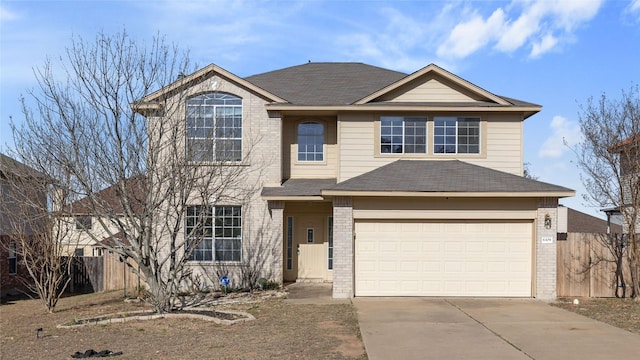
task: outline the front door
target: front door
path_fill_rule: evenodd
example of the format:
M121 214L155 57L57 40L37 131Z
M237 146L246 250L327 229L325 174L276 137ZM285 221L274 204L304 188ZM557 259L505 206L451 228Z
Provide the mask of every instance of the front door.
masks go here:
M321 215L306 215L288 216L285 219L286 232L285 230L285 247L284 252L285 258L284 281L309 280L324 280L327 272L327 257L326 218Z

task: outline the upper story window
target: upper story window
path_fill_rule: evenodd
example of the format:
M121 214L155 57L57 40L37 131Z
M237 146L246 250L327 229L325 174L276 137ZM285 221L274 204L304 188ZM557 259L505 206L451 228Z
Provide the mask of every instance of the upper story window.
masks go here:
M322 123L308 122L298 124L298 161L324 161L324 127Z
M406 117L384 116L380 118L381 129L380 127L380 152L383 154L396 153L405 154L419 153L426 154L426 139L427 135L426 124L427 120L426 117Z
M78 230L88 230L92 229L92 217L90 216L75 216L75 228Z
M480 118L439 117L434 117L434 154L480 154Z
M208 93L189 98L186 103L186 136L187 155L190 161L241 161L242 155L242 99L234 95L223 93Z

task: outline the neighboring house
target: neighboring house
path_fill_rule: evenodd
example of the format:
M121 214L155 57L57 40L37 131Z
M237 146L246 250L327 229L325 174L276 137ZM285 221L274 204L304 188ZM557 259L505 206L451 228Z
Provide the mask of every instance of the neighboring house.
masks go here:
M27 291L25 283L30 281L30 277L25 267L20 264L19 247L19 237L35 235L31 223L26 219L32 219L34 215L46 208L47 202L47 197L44 191L34 191L35 187L31 186L33 180L42 178L42 174L31 168L5 155L0 153L0 296ZM24 217L24 222L20 219Z
M190 154L193 162L206 166L216 165L220 157L226 166L264 167L257 178L245 179L263 184L260 194L244 204L219 201L210 212L216 230L201 242L190 263L195 273L224 266L233 277L258 249L267 258L261 271L275 281L332 281L334 297L373 296L488 296L554 298L556 294L556 246L558 198L574 196L573 190L523 177L523 121L542 110L539 105L494 94L432 64L409 75L360 63L309 63L243 78L212 64L141 100L135 107L153 124L167 124L178 121L186 128L186 144L197 144L201 150ZM169 101L185 100L185 113L170 119L162 117L163 101L169 96ZM184 222L200 210L199 204L192 204Z
M558 241L559 239L569 233L608 234L606 233L618 234L622 233L622 227L620 224L610 223L607 221L597 217L583 213L574 209L560 205L558 208Z
M119 228L113 221L118 219L119 215L125 213L117 192L117 186L112 186L95 193L95 207L90 203L90 199L86 197L68 204L65 209L70 218L66 222L70 227L67 234L65 244L67 254L79 256L103 256L105 248L113 247L116 243L111 239L112 235L118 239L122 238ZM142 177L135 177L128 180L126 185L134 200L140 191L134 191ZM128 244L127 239L123 239L122 244ZM105 216L100 216L103 211Z
M609 150L613 153L618 154L620 162L620 173L622 184L622 196L623 202L622 207L636 207L636 216L635 233L640 233L640 203L640 134L637 134L622 141L614 146ZM624 228L625 233L629 233L630 225L628 218L623 216ZM604 211L610 214L620 214L621 209L608 209Z

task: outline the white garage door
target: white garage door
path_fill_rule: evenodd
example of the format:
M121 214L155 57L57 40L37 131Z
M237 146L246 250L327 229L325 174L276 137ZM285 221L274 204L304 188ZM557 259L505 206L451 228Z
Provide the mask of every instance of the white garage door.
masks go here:
M532 222L405 222L357 221L355 225L355 292L356 296L485 296L530 297L532 280Z

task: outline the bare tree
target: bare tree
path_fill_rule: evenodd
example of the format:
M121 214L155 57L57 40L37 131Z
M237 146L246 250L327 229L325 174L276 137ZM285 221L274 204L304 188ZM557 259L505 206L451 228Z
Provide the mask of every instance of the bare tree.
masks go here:
M618 253L622 254L622 248L628 247L625 252L628 256L631 279L627 285L631 291L630 296L640 299L640 251L638 242L640 237L640 148L640 87L634 86L627 91L623 91L620 99L610 99L604 94L598 99L589 99L586 106L581 109L580 126L585 140L577 146L578 164L583 171L582 180L587 192L585 199L602 208L607 208L614 212L620 213L624 226L625 239L613 239L609 241Z
M56 204L68 195L61 181L55 181L53 176L60 175L48 160L48 154L34 150L29 156L19 159L30 164L28 166L0 154L0 173L4 179L0 192L0 210L4 232L8 234L9 241L3 242L3 246L10 246L20 259L19 263L28 275L20 279L27 291L36 294L42 302L48 312L53 312L59 299L64 292L69 282L68 274L72 262L67 260L74 252L75 243L71 238L66 222L68 218Z
M135 262L140 275L147 286L150 301L158 313L172 311L173 300L191 274L191 269L187 264L194 250L210 228L211 215L208 209L215 203L242 202L255 195L259 184L246 180L254 177L247 172L260 171L260 167L226 166L236 159L221 159L222 148L234 144L218 144L215 164L204 165L193 161L194 155L211 156L212 149L203 149L202 144L187 142L185 116L189 109L185 105L189 86L198 81L197 74L187 81L183 75L192 72L187 54L156 37L148 46L138 43L124 32L111 36L100 33L92 43L76 37L56 69L50 62L37 71L38 89L30 93L35 105L37 117L32 115L30 102L24 101L25 126L14 132L20 153L30 152L30 146L42 148L57 155L52 161L70 173L74 191L83 197L70 211L83 211L93 216L102 232L88 232L98 242L107 237L111 239L110 250ZM243 129L242 155L251 158L252 144L259 140ZM185 219L187 211L195 209L191 204L198 204L200 210L194 223L186 230ZM33 137L40 139L24 147L23 139Z
M528 178L526 179L538 180L539 178L539 177L533 174L530 169L531 164L528 162L524 162L523 165L523 177Z

